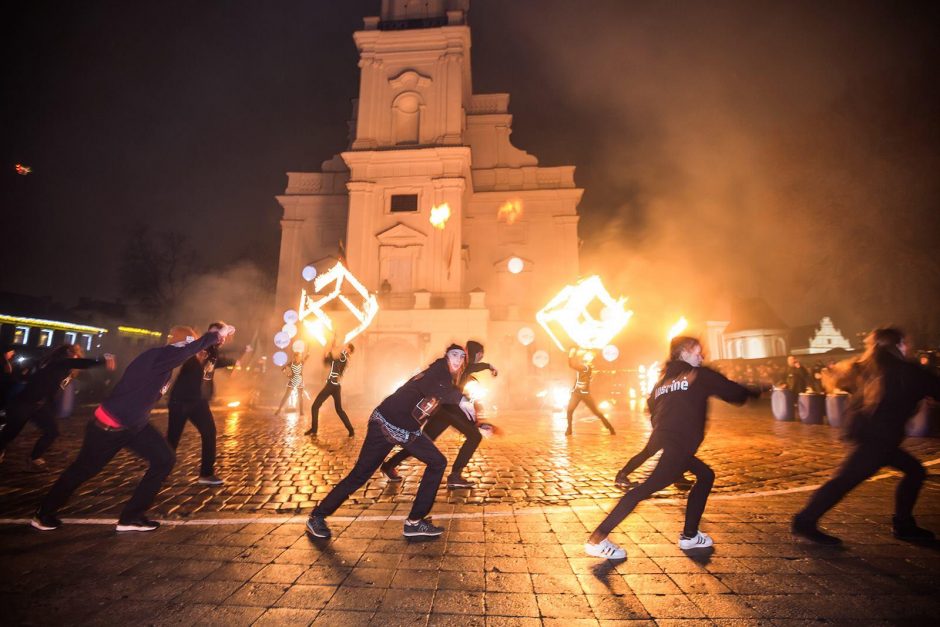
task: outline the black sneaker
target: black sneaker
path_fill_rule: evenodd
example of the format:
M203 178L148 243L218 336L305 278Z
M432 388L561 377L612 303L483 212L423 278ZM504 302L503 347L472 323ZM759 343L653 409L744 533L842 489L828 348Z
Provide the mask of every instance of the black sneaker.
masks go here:
M893 520L893 533L894 537L902 540L925 541L929 541L934 539L935 535L932 531L919 527L916 523L913 517L906 520L899 520L896 516Z
M634 482L626 475L622 475L618 473L615 479L615 486L621 489L625 490L629 490L634 486Z
M349 430L348 433L348 437L351 438L355 436L355 431L353 430Z
M62 521L55 516L50 514L45 514L38 511L36 513L30 522L30 525L34 528L41 531L48 531L57 529L62 525Z
M465 479L459 474L455 475L451 475L448 479L447 484L447 489L457 489L474 488L475 484Z
M408 537L431 536L440 536L444 531L445 528L433 525L430 518L424 518L413 524L409 523L406 519L403 529L403 536Z
M792 522L791 529L792 534L813 542L819 544L834 546L842 544L842 540L829 534L825 533L818 528L815 523L807 523L794 518Z
M116 526L116 531L121 532L133 531L144 532L153 531L160 527L160 523L155 521L150 520L142 516L140 519L124 522L120 520Z
M397 471L395 467L383 463L380 468L382 473L386 476L389 482L400 482L404 480Z
M203 485L218 486L224 484L224 481L216 475L212 475L204 476L200 476L197 481L198 484Z
M306 530L309 535L318 538L330 538L332 534L323 516L310 514L306 523Z
M308 436L315 437L317 436L317 432L315 431L312 428L305 431L303 435Z

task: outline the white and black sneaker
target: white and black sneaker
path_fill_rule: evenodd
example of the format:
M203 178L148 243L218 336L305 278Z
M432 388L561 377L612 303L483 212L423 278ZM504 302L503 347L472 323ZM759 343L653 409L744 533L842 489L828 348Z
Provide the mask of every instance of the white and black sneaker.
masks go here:
M134 520L124 522L120 520L116 526L116 531L121 532L135 531L138 532L147 532L156 530L160 526L159 522L150 520L144 517Z
M678 544L680 549L685 550L698 549L707 548L713 546L713 541L709 534L699 531L693 537L687 537L684 535L680 535Z
M625 550L612 542L608 539L605 539L596 544L588 542L584 545L585 552L592 557L597 557L612 560L618 560L625 559L627 555Z
M224 481L220 478L214 474L207 476L199 476L197 483L201 485L207 485L214 486L223 485Z
M45 514L37 511L36 513L30 522L30 525L34 528L41 531L48 531L57 529L62 525L62 521L53 515Z
M318 538L330 538L332 534L323 516L310 514L306 523L306 530L309 535Z
M424 518L415 523L411 523L406 520L403 529L403 536L408 537L415 537L424 536L433 537L442 535L444 531L443 527L433 525L430 518Z
M461 475L451 475L447 481L447 489L467 489L476 487L474 483L465 479Z

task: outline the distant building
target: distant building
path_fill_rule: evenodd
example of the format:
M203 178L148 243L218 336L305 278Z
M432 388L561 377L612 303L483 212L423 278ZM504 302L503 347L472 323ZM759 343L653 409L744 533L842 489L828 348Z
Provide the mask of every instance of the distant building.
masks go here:
M534 327L534 315L562 286L578 278L577 206L584 191L574 184L574 166L540 167L536 158L510 144L509 94L474 94L471 81L471 35L467 20L468 0L383 0L380 17L365 17L363 29L352 35L360 54L360 92L354 101L348 149L322 164L321 172L289 172L286 192L276 198L284 209L276 300L277 314L297 307L304 283L300 270L313 263L322 271L340 258L370 292L379 294L380 311L371 327L357 341L356 362L344 382L352 394L364 392L366 379L372 396L383 396L410 373L439 355L450 341L479 340L486 344L487 358L501 366L500 386L524 386L546 374L531 365L531 355L541 347L553 355L548 371L564 372L565 360L542 333L527 347L514 339L522 326ZM449 217L440 229L431 224L431 210L448 205ZM509 271L509 261L521 260L521 272Z
M788 328L762 297L735 300L731 308L729 320L707 321L706 348L711 359L757 359L786 356L788 352Z
M841 330L835 328L831 317L825 316L820 321L818 328L814 327L814 331L811 336L793 337L795 347L791 349L791 354L802 355L823 354L833 350L842 350L849 351L853 350L850 342L842 335ZM808 346L801 346L808 338Z

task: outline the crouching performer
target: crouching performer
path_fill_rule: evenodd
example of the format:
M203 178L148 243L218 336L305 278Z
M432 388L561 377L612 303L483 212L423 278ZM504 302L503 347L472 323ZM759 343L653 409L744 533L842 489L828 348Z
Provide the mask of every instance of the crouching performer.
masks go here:
M57 529L62 523L55 515L79 486L99 473L121 449L127 448L148 462L148 469L121 513L116 531L152 531L159 527L159 523L150 520L144 515L175 464L175 454L166 440L149 421L150 412L168 388L172 371L198 352L215 345L234 332L234 327L225 324L220 330L208 332L199 339L195 339L195 331L189 327L174 327L169 334L168 345L146 350L129 364L108 398L98 408L86 427L83 443L76 459L60 476L41 503L30 525L42 531Z
M473 406L462 394L456 384L466 366L466 351L458 345L451 345L443 357L436 360L425 370L416 375L380 403L370 416L364 441L355 466L312 511L306 525L308 534L317 538L327 538L332 535L325 519L332 514L357 490L363 486L376 471L394 447L399 446L426 465L410 514L404 524L403 536L441 536L444 528L433 525L428 517L448 461L421 428L441 403L458 405L471 421L475 418Z

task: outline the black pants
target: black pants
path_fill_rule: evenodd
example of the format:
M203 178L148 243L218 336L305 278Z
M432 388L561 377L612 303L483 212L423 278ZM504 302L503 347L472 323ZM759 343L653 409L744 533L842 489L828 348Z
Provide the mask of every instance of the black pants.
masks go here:
M594 532L592 538L598 541L604 538L631 513L634 508L642 501L680 479L685 471L689 471L696 476L696 481L688 496L684 529L683 533L687 538L696 535L714 481L715 475L711 468L695 456L693 452L654 434L650 441L655 450L662 450L662 454L655 468L645 481L627 492L620 501Z
M313 510L313 515L328 516L333 514L349 497L353 493L364 485L378 469L388 454L396 445L387 440L380 426L371 419L368 424L367 432L358 458L353 468ZM401 446L411 454L427 465L419 485L409 518L413 520L424 518L431 510L446 467L446 459L427 436L423 434L411 442Z
M651 437L642 450L632 457L619 472L618 476L626 477L635 471L654 455L658 450Z
M35 444L31 454L31 459L40 458L50 447L59 435L58 425L51 406L45 401L28 402L16 399L12 402L7 410L7 421L6 425L0 434L0 450L5 449L8 444L17 437L27 422L32 421L42 432Z
M610 433L614 433L614 429L604 415L600 411L590 394L576 391L572 391L567 410L567 415L568 431L572 432L572 426L573 414L579 403L584 402L591 412L601 420Z
M354 431L348 416L342 408L341 389L340 385L327 382L323 388L318 394L313 402L311 409L312 417L311 431L316 435L319 421L318 417L320 408L327 398L332 396L336 412L351 436Z
M202 400L181 402L171 401L168 406L169 413L166 439L175 452L178 446L187 419L195 426L201 436L201 457L200 476L207 477L214 475L214 467L216 459L216 426L208 401Z
M814 524L849 492L861 483L875 474L881 467L888 466L901 471L904 475L897 487L895 495L895 515L898 520L905 521L910 519L920 490L927 474L922 464L914 457L899 447L878 442L860 443L846 458L836 474L813 494L804 509L795 517L803 523Z
M54 515L67 502L72 493L86 481L97 475L104 467L125 446L149 463L148 469L121 513L120 522L124 523L139 520L153 502L163 482L171 471L175 462L175 454L163 436L149 423L140 431L118 430L105 430L96 419L92 419L86 427L84 439L77 458L59 477L40 505L40 513Z
M456 405L442 405L437 412L433 415L424 429L424 434L434 442L451 425L463 434L465 439L452 465L451 475L456 476L461 474L483 438L476 425L467 419L465 415ZM402 449L389 459L387 464L392 467L396 467L403 461L412 456L407 449Z

